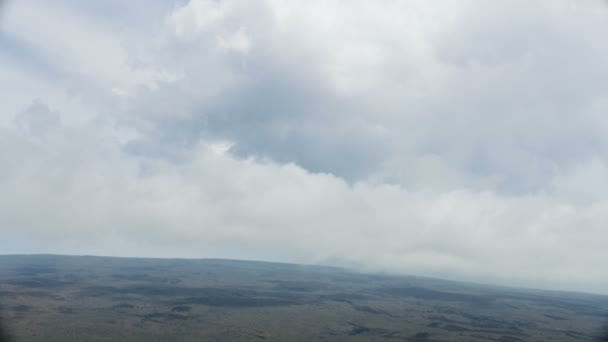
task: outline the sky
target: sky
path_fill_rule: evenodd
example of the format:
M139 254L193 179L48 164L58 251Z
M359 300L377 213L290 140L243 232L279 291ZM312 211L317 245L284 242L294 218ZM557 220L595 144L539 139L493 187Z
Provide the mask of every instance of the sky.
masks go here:
M124 1L31 0L5 2L0 19L0 253L50 253L150 257L231 258L345 266L365 271L409 274L530 287L608 293L608 44L608 5L600 0L519 0L492 2L481 0L380 0L376 1L312 0L142 0Z

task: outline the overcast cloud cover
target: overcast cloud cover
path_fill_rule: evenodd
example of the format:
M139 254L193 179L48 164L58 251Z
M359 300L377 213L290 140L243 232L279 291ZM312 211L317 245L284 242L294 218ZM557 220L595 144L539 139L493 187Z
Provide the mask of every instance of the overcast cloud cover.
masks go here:
M608 43L608 7L601 0L441 1L413 0L344 1L226 0L42 1L8 1L0 16L0 253L47 253L169 257L217 257L344 265L366 270L426 275L538 287L608 292Z

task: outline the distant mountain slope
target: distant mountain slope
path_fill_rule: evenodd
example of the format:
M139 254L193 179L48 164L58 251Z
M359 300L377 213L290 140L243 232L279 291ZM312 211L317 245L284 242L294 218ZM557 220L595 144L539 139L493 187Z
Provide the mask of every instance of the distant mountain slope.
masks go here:
M358 273L338 268L262 262L225 260L148 259L46 255L0 256L0 302L6 326L14 341L247 341L251 340L278 341L372 341L376 340L415 341L591 341L598 338L608 314L608 296L504 288L422 278Z

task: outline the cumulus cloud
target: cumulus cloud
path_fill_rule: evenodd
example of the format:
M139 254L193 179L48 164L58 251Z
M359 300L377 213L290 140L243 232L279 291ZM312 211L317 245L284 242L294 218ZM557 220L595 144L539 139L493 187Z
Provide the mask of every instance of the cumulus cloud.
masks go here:
M368 270L428 275L509 284L605 292L608 278L602 270L608 234L603 227L608 211L606 145L608 97L608 50L602 40L608 32L608 11L602 2L544 1L514 1L490 6L481 1L381 1L377 2L192 0L177 3L161 1L138 17L118 3L92 8L67 0L50 9L44 2L10 3L7 7L0 42L10 42L0 52L0 75L7 76L1 92L11 94L0 115L0 222L4 252L40 252L183 257L222 257L346 265Z

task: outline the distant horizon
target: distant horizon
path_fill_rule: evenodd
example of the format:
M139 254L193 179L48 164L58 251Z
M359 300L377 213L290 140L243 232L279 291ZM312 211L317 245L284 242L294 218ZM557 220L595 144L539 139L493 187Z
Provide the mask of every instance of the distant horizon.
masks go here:
M77 254L34 253L28 254L4 254L0 253L0 257L7 256L46 256L69 257L83 257L102 258L125 259L164 260L221 261L263 263L310 267L333 268L349 272L372 275L411 278L416 278L443 281L473 285L518 290L548 292L568 294L580 294L587 295L604 296L608 297L608 292L603 292L582 291L554 288L546 288L528 287L524 285L515 285L487 282L480 280L469 280L429 275L402 273L396 273L388 271L378 271L353 268L346 266L326 264L312 264L266 260L205 257L198 258L192 257L148 257L99 255Z

